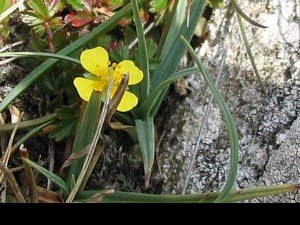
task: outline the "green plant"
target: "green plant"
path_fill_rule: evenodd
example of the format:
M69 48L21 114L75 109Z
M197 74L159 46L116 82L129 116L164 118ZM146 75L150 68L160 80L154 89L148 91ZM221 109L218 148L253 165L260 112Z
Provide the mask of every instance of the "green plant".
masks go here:
M28 56L41 56L50 58L37 67L13 89L10 93L0 104L1 113L12 101L38 79L45 79L42 84L56 96L54 103L55 113L36 120L18 123L19 130L34 127L34 132L28 132L24 141L38 131L51 123L56 126L49 135L59 141L69 136L74 136L71 154L62 166L61 172L68 170L66 176L62 178L30 160L25 150L21 151L22 158L29 189L31 201L36 202L39 195L45 197L47 201L59 201L57 195L61 196L63 202L93 202L97 201L108 202L223 202L240 201L245 199L297 190L300 186L294 185L288 185L240 190L232 190L236 178L238 162L238 136L234 120L222 95L211 79L209 74L189 43L194 33L206 4L206 1L150 1L151 12L163 11L169 3L170 11L166 15L163 31L158 45L150 40L146 40L140 13L140 6L144 5L146 1L131 0L129 4L125 6L108 19L103 22L90 33L80 38L55 54L47 53L0 53L0 57L13 56L19 57ZM144 164L145 182L145 187L149 186L155 153L155 128L154 119L171 83L176 80L199 71L203 76L221 110L228 130L230 149L230 169L226 185L220 192L203 194L178 196L115 192L111 190L85 190L86 183L105 145L102 136L104 126L125 131L129 133L133 140L138 141ZM118 73L116 65L108 63L108 55L103 48L98 48L97 36L102 35L100 42L108 44L111 40L106 33L115 28L121 19L132 14L138 40L138 44L133 57L128 46L122 44L110 51L110 57L128 70ZM61 23L55 15L60 9L57 5L55 9L41 0L36 2L30 1L29 5L32 10L25 13L25 21L35 28L36 33L49 39L48 27L52 33ZM59 187L60 193L53 193L36 185L34 181L32 168L45 176ZM70 72L78 69L80 62L89 73L85 73L79 68L78 76L83 74L87 78L64 77L64 72L69 69L62 66L55 67L59 71L56 77L48 71L58 64L60 60L67 60ZM187 49L198 66L177 71L180 62ZM20 192L16 182L5 165L0 164L0 168L4 171L13 187L17 201L24 202L24 198ZM88 9L89 16L94 15L91 4L86 5L88 1L84 1L84 6L78 1L66 1L75 10L84 9L76 13L78 17ZM130 107L119 107L128 88L133 93L129 99ZM65 89L74 90L67 93L69 101L69 106L63 105L63 93ZM74 95L75 89L71 87L74 78L74 83L83 101L79 109L79 97ZM222 7L222 1L207 1L212 8ZM15 125L0 125L0 131L5 132L13 129ZM100 54L103 62L90 66ZM90 60L83 56L88 51L93 53ZM83 48L87 46L94 49L81 52ZM120 7L124 1L113 1ZM132 83L133 74L137 75L138 79ZM55 48L49 44L50 52L55 52ZM45 26L48 20L52 23L49 27ZM129 59L134 60L135 64L129 63ZM81 51L80 61L76 59ZM123 113L116 113L117 109ZM244 32L240 21L242 33ZM15 145L20 147L20 142ZM249 54L249 46L246 47ZM135 84L132 88L129 84ZM59 87L59 84L67 88ZM12 149L18 148L12 145Z

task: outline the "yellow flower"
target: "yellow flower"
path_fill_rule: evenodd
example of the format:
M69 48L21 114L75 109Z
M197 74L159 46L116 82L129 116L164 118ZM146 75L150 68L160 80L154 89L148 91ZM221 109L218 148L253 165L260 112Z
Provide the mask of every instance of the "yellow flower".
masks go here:
M128 85L133 85L139 83L143 78L143 72L136 67L133 62L129 60L125 60L116 65L115 63L111 64L109 58L107 51L101 47L97 47L92 49L86 50L81 53L80 60L83 67L89 72L94 75L95 75L96 79L89 79L78 77L74 79L74 84L81 98L86 101L89 101L93 90L101 92L105 86L109 85L110 77L112 76L114 80L112 91L110 97L113 97L122 79L123 75L128 73L129 77ZM118 111L125 112L130 110L136 106L138 102L138 98L131 92L125 91L125 92L117 108Z

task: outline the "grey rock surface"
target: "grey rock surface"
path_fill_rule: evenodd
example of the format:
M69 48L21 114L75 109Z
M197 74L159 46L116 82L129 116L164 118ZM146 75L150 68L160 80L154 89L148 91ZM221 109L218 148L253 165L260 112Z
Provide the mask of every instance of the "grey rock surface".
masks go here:
M236 18L227 9L215 10L209 28L208 38L199 51L199 55L206 65L212 68L212 75L215 75L220 64L222 52L225 45L228 50L220 84L220 89L234 117L238 129L240 150L239 161L239 169L235 188L242 188L287 183L300 183L299 169L297 165L299 161L297 154L300 150L299 133L294 132L299 125L300 97L299 24L299 2L294 0L280 1L253 1L245 0L240 6L247 15L251 15L256 21L267 26L267 29L257 28L244 21L248 39L260 74L267 86L268 96L263 95L254 73L242 41ZM174 106L175 110L166 125L166 133L160 151L160 158L162 162L162 170L164 178L163 193L181 193L191 155L192 148L196 141L210 93L200 74L195 74L186 79L187 88L192 92L185 99ZM197 154L194 166L191 173L186 193L195 193L217 191L224 186L228 172L229 152L228 136L221 112L215 101L211 107L210 112ZM298 201L294 194L289 194L279 198L273 197L252 201L285 202Z

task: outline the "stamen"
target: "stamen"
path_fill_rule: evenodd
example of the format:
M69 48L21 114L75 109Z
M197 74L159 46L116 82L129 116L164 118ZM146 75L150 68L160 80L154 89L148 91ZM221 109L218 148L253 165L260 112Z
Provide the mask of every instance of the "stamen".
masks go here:
M112 65L113 68L116 68L117 66L116 62L115 64L114 62Z

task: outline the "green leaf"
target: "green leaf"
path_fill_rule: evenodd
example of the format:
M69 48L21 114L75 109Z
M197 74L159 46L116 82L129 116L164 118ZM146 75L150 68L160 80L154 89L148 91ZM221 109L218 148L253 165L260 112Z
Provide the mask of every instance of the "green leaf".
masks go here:
M131 4L129 4L120 10L107 20L102 23L90 33L74 42L57 53L65 56L71 54L77 50L85 46L92 40L102 34L112 29L116 25L117 25L120 20L125 17L131 13ZM40 77L44 75L46 71L52 68L59 60L57 59L49 59L43 63L34 70L21 81L3 100L0 104L0 113L17 97L22 93L34 82ZM146 0L140 0L139 2L140 4L146 2Z
M41 86L43 90L44 90L56 95L61 95L61 94L57 86L57 82L56 84L55 79L53 73L49 73L49 74L46 75L48 76L44 76L39 79L39 86Z
M0 57L47 57L59 59L68 60L68 61L76 63L81 65L80 61L77 59L63 55L50 53L38 52L3 52L5 53L0 53Z
M23 22L27 24L32 27L33 27L34 32L36 32L39 36L43 36L45 34L44 19L39 17L39 15L37 15L33 12L29 11L30 12L25 12L21 17Z
M52 122L56 120L58 115L55 113L44 116L36 119L25 121L20 122L17 130L30 128L41 125L45 123ZM5 132L13 130L16 124L14 123L10 124L0 124L0 130L1 132Z
M104 48L108 48L111 41L111 36L109 35L103 34L105 35L101 35L98 39L97 42L98 40L98 45L104 47Z
M139 12L139 8L138 5L137 0L131 0L134 18L135 21L138 40L138 47L140 68L143 72L144 76L143 79L139 85L140 89L139 96L140 101L142 101L146 98L150 91L150 79L149 62L147 48L145 37L143 29L142 23Z
M158 47L157 44L152 41L152 39L147 39L146 42L148 57L149 59L154 58Z
M78 117L79 111L74 108L64 106L59 109L56 110L57 115L58 113L59 122L57 126L53 129L49 136L50 138L54 138L57 143L70 135L71 135L76 125L76 124Z
M74 153L81 150L91 143L95 133L98 123L101 110L100 110L102 102L101 99L102 98L101 93L97 92L93 92L93 93L87 105L82 117L82 120L78 123L72 150L72 153ZM67 184L68 184L69 188L71 184L71 180L72 176L74 176L76 180L77 179L80 172L85 159L85 157L82 157L72 164L69 171Z
M169 0L152 0L150 3L151 9L150 7L150 12L154 12L156 13L160 12L166 8L168 1Z
M160 195L139 193L135 193L115 191L114 193L104 195L103 198L102 203L140 203L213 203L220 194L220 192L205 193L199 194L177 195ZM291 184L292 185L276 185L268 187L260 187L241 189L232 190L226 202L234 202L241 201L253 198L262 197L290 192L300 189L300 186ZM87 199L102 191L96 190L89 190L78 193L77 200L82 200Z
M164 45L160 58L162 62L160 66L152 76L151 85L152 88L158 86L160 83L169 78L170 75L174 74L177 69L180 62L185 52L185 48L184 44L180 40L180 35L184 35L189 42L193 35L205 5L205 1L193 1L191 8L190 19L190 23L187 28L186 13L187 1L178 1L177 12L174 17L170 30Z
M84 7L84 3L83 5L82 1L78 0L66 0L68 4L69 3L71 5L74 10L79 10L83 8Z
M225 101L220 92L216 86L214 82L207 72L201 61L198 57L196 53L187 40L182 36L183 42L187 48L188 52L189 52L199 68L212 93L222 112L227 128L229 136L230 146L231 151L230 152L230 165L228 177L225 186L220 194L216 200L216 202L220 202L225 201L234 185L236 178L238 166L238 158L239 148L238 139L238 135L234 120L232 114L231 114Z
M120 6L124 5L124 0L110 0L109 3L110 7L115 8L120 7Z
M206 0L206 1L211 8L219 9L223 8L223 0Z
M42 0L32 0L28 2L28 4L33 11L33 13L41 18L41 19L46 20L48 18L48 14L46 6L44 5L44 1Z
M6 0L2 0L0 3L0 15L3 11L6 3Z
M122 44L119 49L114 49L109 51L110 57L112 61L118 63L124 60L129 59L129 49L127 45L124 45Z
M49 171L37 164L33 162L32 161L25 158L23 158L23 161L29 165L34 168L46 177L52 181L56 184L63 190L64 194L68 194L69 191L68 190L67 186L63 180L61 178Z
M199 69L195 67L192 68L184 69L180 71L175 73L168 79L159 84L159 86L158 86L152 90L145 100L142 103L140 112L147 112L147 114L142 114L144 118L151 116L150 112L152 111L153 107L158 105L159 100L158 100L163 90L167 88L171 83L185 76L187 76L195 73L199 71Z
M162 50L160 55L160 59L162 60L161 64L151 77L151 90L158 86L164 81L174 75L183 56L185 52L185 48L184 44L180 40L180 35L184 35L190 41L194 33L199 20L205 6L205 1L193 1L191 6L190 21L189 26L187 26L186 13L187 1L178 1L177 9L166 39ZM149 114L147 115L155 116L164 97L167 92L167 86L161 93L159 98L157 99L155 107L151 108L144 108L142 111L142 115Z
M43 124L33 128L20 138L17 143L15 143L12 147L11 153L15 152L24 142L36 134L41 130L48 125L49 125L53 122L51 121L47 122L46 122Z
M237 16L240 29L243 41L245 45L246 49L248 55L254 72L259 83L261 87L262 92L265 94L267 94L266 88L264 83L261 78L255 63L254 58L252 54L250 46L246 36L245 28L244 27L241 16L240 16L238 12L236 15Z
M150 178L151 174L151 170L153 165L155 150L154 127L153 118L151 117L149 118L144 119L146 120L135 120L136 126L136 131L140 148L140 149L142 153L144 166L145 176L145 187L147 188L149 185Z

